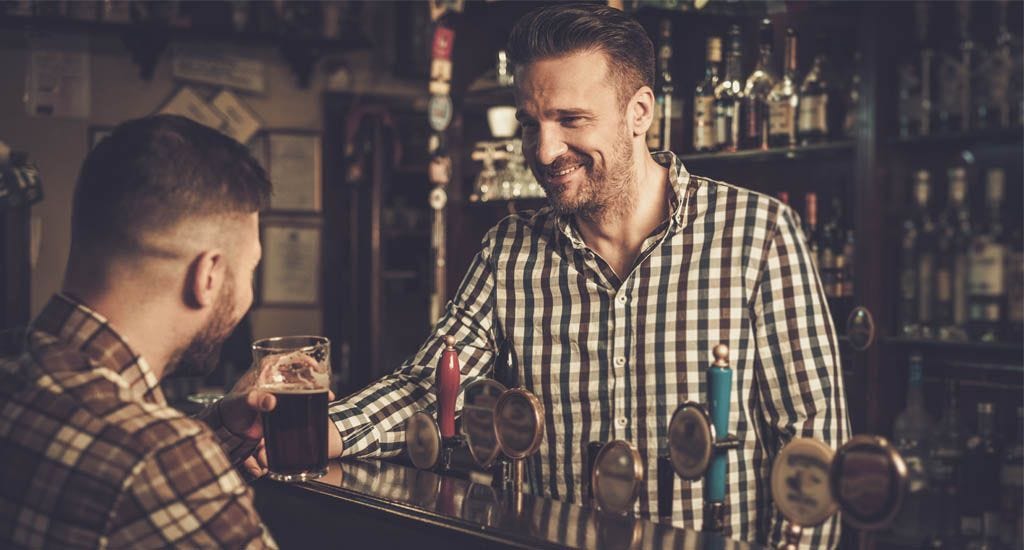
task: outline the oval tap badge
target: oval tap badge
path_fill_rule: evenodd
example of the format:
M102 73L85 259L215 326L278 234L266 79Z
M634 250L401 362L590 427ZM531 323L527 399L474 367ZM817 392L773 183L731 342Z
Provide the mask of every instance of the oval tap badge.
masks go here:
M430 127L435 131L442 132L446 130L451 122L453 114L453 108L452 101L449 95L438 95L436 94L431 96L428 106L428 114Z

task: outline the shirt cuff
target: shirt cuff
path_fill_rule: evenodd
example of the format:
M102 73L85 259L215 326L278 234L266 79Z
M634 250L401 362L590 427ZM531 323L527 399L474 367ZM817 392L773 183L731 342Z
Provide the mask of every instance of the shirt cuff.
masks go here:
M370 420L359 407L351 404L339 402L331 405L328 410L330 418L340 433L343 443L342 456L371 456L379 453L381 437L377 427Z

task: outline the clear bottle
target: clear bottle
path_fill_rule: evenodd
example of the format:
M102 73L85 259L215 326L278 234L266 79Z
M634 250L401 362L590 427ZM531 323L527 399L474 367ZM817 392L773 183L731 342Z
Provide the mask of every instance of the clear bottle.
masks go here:
M704 77L696 86L694 90L693 133L693 150L700 152L707 152L717 150L715 131L715 91L720 82L719 67L722 57L722 49L721 38L717 36L712 36L707 39L706 48L706 64Z
M931 530L932 536L931 547L955 548L958 542L960 513L959 508L961 474L964 452L964 436L958 401L958 383L954 380L946 380L946 398L942 416L936 425L931 438L928 468L928 475L933 491L932 525Z
M928 170L919 170L914 174L913 201L910 214L903 222L901 242L900 271L900 303L901 335L909 337L930 337L932 316L931 311L932 284L934 267L934 258L932 245L934 225L929 208L929 202L931 191L931 179Z
M797 130L800 143L806 145L827 141L830 133L829 120L830 104L830 85L828 81L829 69L828 65L829 61L824 48L824 41L819 39L819 51L815 56L811 67L801 84L799 92L800 97L797 120Z
M928 522L925 509L929 498L929 490L927 474L925 467L929 452L929 441L933 428L933 423L924 406L922 364L922 357L918 352L910 356L906 408L897 416L893 425L893 439L896 447L906 463L908 472L908 490L899 513L893 524L893 533L902 540L919 542L928 537Z
M936 127L939 132L944 133L964 132L970 129L971 115L971 78L975 48L975 44L970 35L970 3L965 0L958 0L956 4L957 18L957 42L955 47L945 52L939 58L938 80L939 86Z
M968 259L968 328L970 336L977 340L989 342L998 340L1003 323L1006 297L1004 274L1006 255L1006 237L1002 220L1002 206L1005 184L1005 172L1000 168L989 168L986 173L986 206L980 229L975 233Z
M796 126L796 115L799 103L797 67L797 35L795 30L791 27L786 30L785 45L784 70L782 78L777 81L768 96L769 123L768 144L772 147L785 147L797 145Z
M904 62L900 64L898 75L898 107L899 135L904 138L931 134L931 121L933 106L932 80L935 61L935 53L928 40L929 10L927 1L919 0L915 5L915 24L918 46Z
M672 54L671 37L671 21L663 18L659 27L659 39L657 56L658 76L657 92L655 96L656 102L654 113L654 118L647 134L647 144L649 149L656 151L671 150L671 135L673 112L673 98L674 88L670 68Z
M1002 456L1002 462L1000 470L1000 542L1004 548L1024 548L1024 510L1021 505L1024 501L1024 407L1018 407L1016 413L1016 428L1013 441L1006 449Z
M994 405L989 402L978 402L977 407L977 431L967 438L964 461L963 494L961 510L961 536L968 549L977 550L994 548L999 536L998 499L999 490L1000 460L999 448L994 433Z
M745 149L768 149L769 119L768 97L775 84L776 77L771 67L772 57L773 29L770 20L764 19L760 22L759 37L759 56L753 72L747 77L744 89L741 117L743 122L741 147Z
M954 166L947 171L948 181L947 205L940 217L936 228L937 244L934 290L935 303L933 308L935 327L939 339L958 341L965 341L967 337L966 329L967 315L967 270L971 236L969 210L966 203L967 187L967 173L964 166Z
M738 150L740 142L740 113L743 96L742 61L742 41L740 27L736 25L731 25L728 35L729 48L726 59L724 78L715 89L715 123L716 145L719 150L733 152Z

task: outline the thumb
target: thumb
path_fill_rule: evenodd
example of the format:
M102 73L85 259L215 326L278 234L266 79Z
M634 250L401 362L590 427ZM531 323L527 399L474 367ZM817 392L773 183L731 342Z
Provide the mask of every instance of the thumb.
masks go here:
M268 412L273 410L276 406L276 398L272 393L259 390L253 390L247 394L246 399L247 404L252 410L260 412Z

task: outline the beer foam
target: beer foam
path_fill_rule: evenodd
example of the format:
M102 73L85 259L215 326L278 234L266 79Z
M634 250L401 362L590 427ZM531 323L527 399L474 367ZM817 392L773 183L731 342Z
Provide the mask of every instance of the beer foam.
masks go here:
M327 388L311 388L285 384L278 385L271 385L265 386L261 389L277 394L302 395L309 395L323 393L327 393Z
M266 356L260 361L258 385L264 388L285 388L290 392L305 390L311 393L315 391L322 391L328 388L330 375L328 366L318 362L301 351Z

